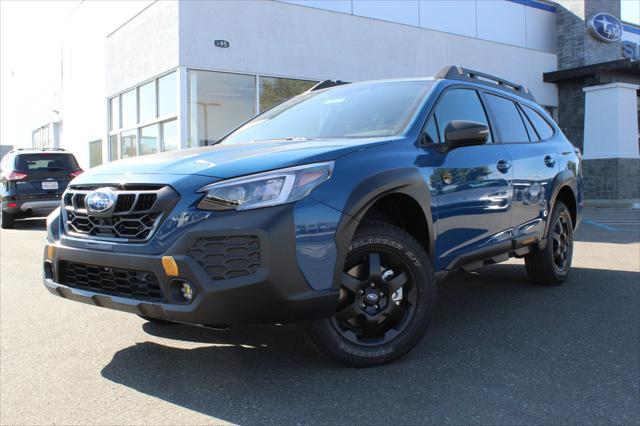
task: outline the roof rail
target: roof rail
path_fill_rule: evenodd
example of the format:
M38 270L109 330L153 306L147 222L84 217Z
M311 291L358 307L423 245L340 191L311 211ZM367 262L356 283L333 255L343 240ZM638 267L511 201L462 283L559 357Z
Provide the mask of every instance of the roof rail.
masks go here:
M331 87L342 85L349 84L348 82L344 82L340 80L324 80L307 90L307 92L310 92L319 90Z
M434 78L441 79L445 79L469 82L487 85L487 86L496 87L508 91L533 102L537 102L530 91L526 87L492 75L469 69L456 66L446 66L439 71Z
M67 151L66 149L62 148L44 147L40 148L36 148L30 147L32 148L15 148L10 151L10 152L15 151Z

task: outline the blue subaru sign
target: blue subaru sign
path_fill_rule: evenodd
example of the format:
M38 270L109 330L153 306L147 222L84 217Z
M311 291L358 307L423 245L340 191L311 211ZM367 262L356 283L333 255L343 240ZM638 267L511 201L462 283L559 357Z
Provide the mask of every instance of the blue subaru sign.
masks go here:
M104 212L113 206L115 201L115 197L113 193L108 189L99 189L87 195L86 201L86 205L90 211L97 212Z
M589 28L594 37L599 40L605 42L613 42L621 40L623 29L621 21L615 16L605 13L598 13L589 20Z

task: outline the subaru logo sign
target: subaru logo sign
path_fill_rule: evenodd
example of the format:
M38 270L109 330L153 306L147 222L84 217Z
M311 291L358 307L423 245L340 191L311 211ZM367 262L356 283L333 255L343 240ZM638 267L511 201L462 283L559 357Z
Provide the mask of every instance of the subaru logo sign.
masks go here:
M91 211L101 213L99 212L104 212L112 207L115 202L115 197L113 193L110 189L106 188L102 188L88 194L85 201L87 208Z
M593 36L597 39L604 42L613 42L621 40L623 29L621 21L614 16L606 13L598 13L591 18L588 25Z

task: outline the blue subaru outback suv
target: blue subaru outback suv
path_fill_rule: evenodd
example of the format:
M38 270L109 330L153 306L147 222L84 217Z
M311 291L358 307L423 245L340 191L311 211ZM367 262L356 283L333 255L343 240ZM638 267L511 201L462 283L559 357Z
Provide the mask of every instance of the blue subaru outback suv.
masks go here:
M98 167L76 178L64 193L60 208L48 217L48 242L44 252L44 284L53 294L73 300L137 314L150 321L186 323L215 327L243 323L299 323L311 344L326 358L351 366L372 366L392 361L410 350L424 333L436 302L436 281L457 270L468 270L522 256L531 280L542 285L560 285L568 276L572 258L573 234L580 221L583 203L580 155L525 87L498 78L458 67L446 67L434 78L379 81L348 84L328 81L253 118L212 146L119 161Z

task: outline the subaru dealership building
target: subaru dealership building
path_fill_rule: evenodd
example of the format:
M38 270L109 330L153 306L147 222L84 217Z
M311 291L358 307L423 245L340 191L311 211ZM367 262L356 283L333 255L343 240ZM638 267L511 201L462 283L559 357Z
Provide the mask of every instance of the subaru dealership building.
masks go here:
M75 153L84 168L123 158L211 144L232 128L263 110L328 78L349 81L433 75L445 65L458 65L490 73L527 86L540 104L547 108L573 142L584 151L587 198L639 199L640 163L639 147L640 27L620 21L620 2L605 0L337 0L258 0L254 1L211 1L81 2L72 10L64 27L59 105L51 106L56 113L45 112L32 131L32 145L63 147Z

